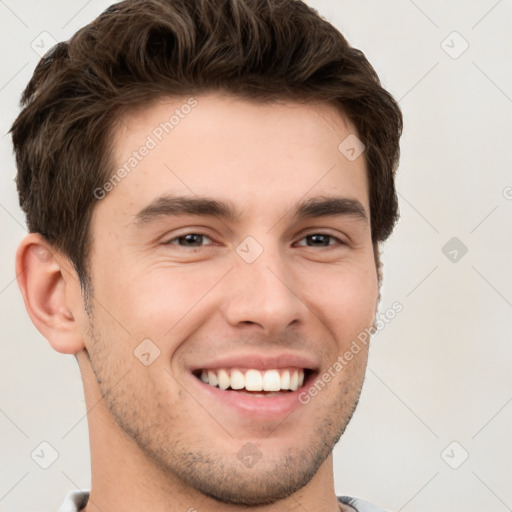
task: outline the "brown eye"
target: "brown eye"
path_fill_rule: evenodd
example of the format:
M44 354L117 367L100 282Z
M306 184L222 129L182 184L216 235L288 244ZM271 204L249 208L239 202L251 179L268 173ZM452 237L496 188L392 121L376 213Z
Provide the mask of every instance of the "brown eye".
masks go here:
M344 243L338 238L332 235L319 233L314 233L316 234L311 234L304 237L301 241L306 239L306 246L311 247L326 247L331 245L340 244ZM334 239L335 243L329 243ZM303 246L305 244L297 244Z

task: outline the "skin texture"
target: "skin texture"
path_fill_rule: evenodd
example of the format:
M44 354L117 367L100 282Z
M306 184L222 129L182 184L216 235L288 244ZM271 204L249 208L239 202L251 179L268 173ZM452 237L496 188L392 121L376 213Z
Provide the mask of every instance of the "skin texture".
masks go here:
M313 360L321 376L375 318L379 290L369 223L353 215L295 219L292 214L295 203L316 196L358 199L369 217L368 184L363 156L351 162L337 149L341 141L356 131L334 106L327 104L302 104L290 101L264 105L217 93L196 95L197 105L96 205L91 226L93 240L90 260L91 294L85 305L75 271L68 260L36 234L29 234L20 245L16 259L20 285L30 317L56 351L77 354L86 398L91 445L92 491L86 511L167 510L236 511L258 506L260 511L307 510L333 512L339 509L334 492L331 451L350 419L359 398L367 361L367 348L363 348L307 405L302 405L283 418L251 418L204 392L191 370L228 355L293 353ZM125 117L113 136L115 163L121 167L159 125L188 98L168 98ZM137 222L136 214L162 194L180 194L229 201L242 213L236 221L198 215L160 216L149 222ZM147 367L133 353L145 338L160 350L158 357ZM264 251L249 264L235 250L250 235ZM262 458L250 468L241 463L239 453L247 445L257 447ZM192 233L206 235L199 243L189 244L179 237ZM325 247L306 237L315 234L332 235Z

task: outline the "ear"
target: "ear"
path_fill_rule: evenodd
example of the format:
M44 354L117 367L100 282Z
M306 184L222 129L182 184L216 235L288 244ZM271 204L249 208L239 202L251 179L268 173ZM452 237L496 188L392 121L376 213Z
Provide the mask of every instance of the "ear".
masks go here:
M69 264L69 260L47 242L40 234L30 233L21 242L16 253L16 272L18 284L21 291L28 314L36 327L56 351L67 354L74 354L85 348L83 339L76 317L80 316L80 312L73 313L73 305L82 304L81 300L77 301L75 295L80 293L80 285L74 268Z

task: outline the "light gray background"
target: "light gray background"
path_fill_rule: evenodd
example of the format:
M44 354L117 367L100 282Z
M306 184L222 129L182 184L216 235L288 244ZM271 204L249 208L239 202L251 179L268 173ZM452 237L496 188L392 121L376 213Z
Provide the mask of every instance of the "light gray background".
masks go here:
M359 496L396 511L512 511L512 381L511 377L512 249L512 169L509 156L512 143L512 2L508 0L441 1L411 0L310 0L315 7L369 57L385 85L400 102L406 122L398 180L401 222L384 249L384 281L382 311L398 300L405 309L373 339L366 383L357 412L335 452L336 492ZM90 486L86 412L78 368L72 357L54 353L27 317L14 277L14 251L25 230L13 182L15 170L8 128L18 112L17 101L39 58L31 45L46 46L49 34L57 40L66 39L110 4L107 0L72 1L0 0L1 65L0 70L0 155L2 179L0 190L1 255L0 276L0 312L1 316L0 371L0 508L1 512L57 510L67 490ZM30 453L44 441L51 443L60 457L45 471L34 462ZM469 250L453 262L441 250L454 236ZM470 46L456 58L466 44Z

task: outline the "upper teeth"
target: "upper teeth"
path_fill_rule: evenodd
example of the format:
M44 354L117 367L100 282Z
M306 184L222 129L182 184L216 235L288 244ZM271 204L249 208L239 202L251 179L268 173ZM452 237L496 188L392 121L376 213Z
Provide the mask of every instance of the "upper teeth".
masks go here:
M203 382L213 386L218 387L223 390L230 388L236 390L246 389L248 391L273 391L290 390L294 391L303 385L304 377L304 369L280 370L274 369L263 371L252 369L245 370L233 369L217 369L215 370L203 370L200 377Z

